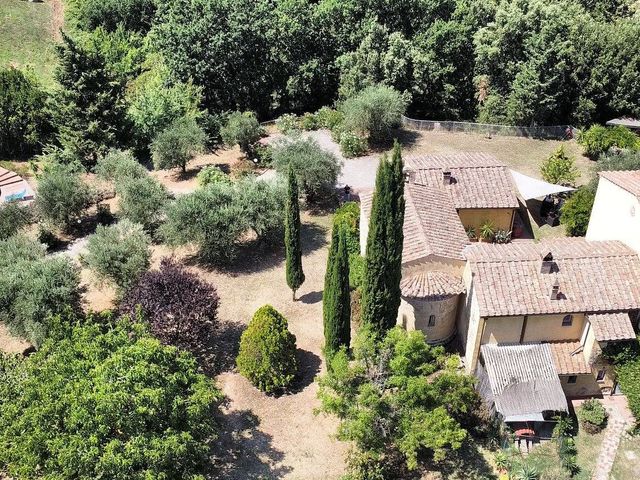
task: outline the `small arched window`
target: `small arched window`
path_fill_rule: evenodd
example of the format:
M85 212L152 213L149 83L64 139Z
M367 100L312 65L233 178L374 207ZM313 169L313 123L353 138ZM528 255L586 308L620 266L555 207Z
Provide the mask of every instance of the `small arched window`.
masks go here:
M572 326L573 319L573 315L565 315L562 321L562 326Z
M430 327L435 326L435 322L436 320L435 315L430 315L428 321L428 326Z

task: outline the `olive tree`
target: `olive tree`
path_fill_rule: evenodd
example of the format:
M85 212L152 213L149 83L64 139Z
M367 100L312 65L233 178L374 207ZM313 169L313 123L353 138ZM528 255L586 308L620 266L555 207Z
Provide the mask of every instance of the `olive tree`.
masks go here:
M333 192L342 167L341 161L332 153L321 148L317 141L311 138L295 137L297 138L286 138L275 145L273 153L273 163L277 171L284 176L288 175L289 169L293 170L296 176L298 184L309 202L324 197Z
M223 126L220 132L224 143L229 146L238 145L243 153L248 157L253 153L255 143L261 138L261 129L254 112L233 112L229 117L225 126Z
M388 141L391 137L391 130L400 125L402 115L406 112L407 101L399 92L390 87L379 85L368 87L345 101L340 108L344 115L344 128L369 138L369 143L378 144Z
M88 238L87 249L81 258L84 264L94 272L100 281L111 281L120 289L125 289L130 285L136 282L140 275L148 269L151 255L150 247L151 241L142 226L125 219L116 224L109 226L98 225L95 233Z
M44 171L38 179L37 186L36 208L41 217L56 227L67 230L71 227L73 223L80 220L85 210L90 206L94 199L93 191L78 172L74 171L72 167L65 165L54 165Z
M176 167L180 167L185 173L187 163L203 150L207 139L206 134L194 118L185 116L175 120L165 129L159 132L152 141L151 150L154 165L156 169L170 169Z

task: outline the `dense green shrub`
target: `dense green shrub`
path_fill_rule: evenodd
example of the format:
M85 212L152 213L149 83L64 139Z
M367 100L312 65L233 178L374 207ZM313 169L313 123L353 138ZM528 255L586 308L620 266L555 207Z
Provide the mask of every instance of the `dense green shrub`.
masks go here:
M145 167L139 163L129 151L125 151L112 149L105 155L99 158L94 169L95 173L102 179L108 181L119 182L129 178L136 178L146 176L148 173Z
M339 144L342 154L347 158L357 157L365 154L367 150L367 140L358 135L349 131L343 131L340 135Z
M141 274L149 268L151 253L150 248L151 240L144 231L142 226L126 219L110 226L98 226L95 233L88 238L86 253L82 255L82 262L94 272L99 280L113 282L119 289L124 290L137 281Z
M598 125L594 125L587 130L579 135L578 141L584 148L585 154L594 159L606 152L613 147L621 149L627 149L636 150L640 149L640 140L633 132L623 126L605 127Z
M371 144L379 144L388 141L391 137L391 130L400 125L401 117L405 112L407 103L401 94L392 88L380 85L367 88L345 101L340 108L344 115L344 125L346 129L367 138Z
M35 345L40 345L47 336L49 325L47 316L63 312L69 308L76 310L80 305L80 282L78 269L67 257L61 256L45 258L45 247L41 244L22 236L15 236L0 242L0 321L4 322L12 333L25 338Z
M22 157L38 152L51 130L50 120L47 108L47 95L40 87L33 76L11 67L7 68L0 68L0 156L13 157Z
M333 223L345 231L348 250L350 254L359 254L360 252L359 224L360 218L360 207L358 203L353 201L351 202L346 202L337 209L334 216Z
M45 170L38 178L37 187L36 208L41 217L55 227L67 230L76 222L80 220L85 211L94 200L93 191L83 179L79 173L75 172L71 166L65 165L54 165Z
M349 256L349 284L352 289L357 289L361 287L364 279L365 259L364 257L357 253L351 253Z
M593 190L587 187L581 187L573 193L569 199L567 199L561 208L560 222L564 225L568 235L573 236L584 236L586 233L595 197Z
M233 146L237 144L242 152L248 157L252 155L255 147L255 143L259 140L262 134L262 130L254 113L252 112L235 112L228 116L227 122L220 132L223 142L228 146Z
M200 127L195 119L190 117L185 116L175 120L165 129L159 132L152 141L151 150L155 169L168 169L176 167L180 167L185 173L187 163L203 150L207 139L204 130Z
M143 175L145 176L124 178L116 183L116 192L118 196L118 202L119 214L121 217L142 225L149 231L153 230L160 222L163 216L164 209L169 199L169 195L165 187L157 180L147 174Z
M181 196L171 203L166 210L166 222L162 227L161 232L169 244L178 245L192 243L199 246L201 255L206 261L214 263L223 263L234 259L241 242L245 239L245 234L252 229L259 239L271 239L280 238L283 222L284 196L282 186L252 179L246 179L230 185L219 183L210 184L207 188L199 189L190 194Z
M573 186L580 174L575 165L575 159L567 154L562 144L558 149L547 158L542 164L540 168L541 175L545 181L554 184Z
M319 379L320 410L335 415L340 421L337 435L340 440L352 442L356 451L369 457L366 464L370 465L400 456L408 469L415 469L424 464L425 451L437 462L442 460L451 452L459 449L468 434L461 424L466 423L481 402L474 388L474 379L457 371L459 361L447 355L442 347L432 347L427 344L423 333L416 331L409 332L398 327L389 330L383 338L378 338L369 327L361 327L353 344L353 360L350 359L345 348L332 357L330 372Z
M318 126L321 128L332 130L344 121L344 116L342 112L328 107L323 107L317 111L315 115Z
M225 173L216 165L208 165L201 169L197 176L198 184L202 187L215 183L231 184L232 182L231 178Z
M319 127L319 123L317 117L313 113L307 112L299 119L299 124L301 129L306 131L317 130Z
M148 322L151 333L164 343L184 348L196 353L209 345L211 335L216 323L219 299L215 288L170 258L162 258L159 269L145 272L125 294L118 308L121 314L135 315L139 308L144 319Z
M337 179L342 167L341 163L335 155L322 149L318 143L313 139L296 138L292 139L287 138L275 145L273 153L273 162L277 171L284 175L292 167L296 175L300 188L310 202L327 197L333 192Z
M147 333L144 326L124 318L113 322L106 318L91 318L84 320L64 317L54 319L61 334L45 342L37 352L25 359L16 360L0 357L0 465L12 478L67 478L86 479L105 478L202 480L209 460L211 442L216 438L215 415L222 396L214 382L198 372L197 364L191 355L179 349L162 345Z
M588 433L593 434L600 432L605 426L608 416L608 414L601 402L596 399L588 399L578 408L577 415L581 425Z
M636 356L633 360L628 360L616 366L616 371L621 389L626 396L629 404L629 407L635 418L636 422L636 430L640 425L640 356Z
M81 28L85 30L93 30L101 26L108 31L115 31L121 24L128 30L144 32L150 29L156 7L156 0L79 0L72 4L71 14Z
M627 150L620 152L603 154L598 159L596 166L596 171L617 171L640 170L640 151L631 151Z
M298 132L300 129L300 123L298 117L294 114L284 114L276 119L276 126L280 132L286 135L292 134Z
M258 143L255 145L254 152L255 158L259 161L262 166L271 166L273 159L273 147L270 145L265 145Z
M0 240L5 240L15 234L21 229L33 221L33 212L30 206L21 204L20 202L12 201L0 204Z
M237 359L237 365L240 373L252 382L260 390L270 393L287 388L293 381L297 371L296 348L296 337L289 332L286 319L270 305L266 305L257 310L247 328L243 333L241 337L239 353Z
M58 141L62 147L65 157L81 162L85 168L92 168L100 156L105 154L110 148L121 147L129 141L129 125L126 114L125 81L110 63L106 53L99 42L97 36L80 36L73 38L62 32L62 42L56 45L59 66L56 72L56 79L60 85L55 98L54 119L58 128Z
M128 96L129 105L127 114L133 125L134 139L137 150L146 154L152 141L165 127L178 119L186 116L197 120L204 129L209 133L204 123L216 119L199 110L202 89L189 82L183 83L171 77L171 73L158 55L150 55L144 66L150 68L132 82Z

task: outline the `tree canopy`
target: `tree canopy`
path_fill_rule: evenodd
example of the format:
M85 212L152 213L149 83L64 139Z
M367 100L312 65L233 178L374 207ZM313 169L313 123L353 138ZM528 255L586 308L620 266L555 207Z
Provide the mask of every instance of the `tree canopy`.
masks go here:
M321 411L337 416L340 421L337 434L339 439L354 442L355 454L350 457L349 471L367 472L354 478L407 478L393 469L397 467L395 459L400 454L407 469L416 469L429 455L436 461L443 460L448 453L461 447L468 433L461 425L465 423L479 403L473 378L458 372L456 362L445 354L443 347L431 347L425 341L424 335L419 331L408 332L396 326L380 338L369 328L362 328L354 342L354 360L350 361L345 348L333 356L329 373L320 378ZM377 471L381 476L372 475Z
M211 380L198 373L196 363L189 353L162 344L147 333L143 325L125 318L114 320L100 318L78 319L58 316L53 322L58 326L56 337L46 341L36 353L22 360L0 357L0 401L3 406L0 412L0 464L13 478L72 478L88 480L98 478L128 478L132 479L167 478L201 479L215 433L214 416L222 395Z

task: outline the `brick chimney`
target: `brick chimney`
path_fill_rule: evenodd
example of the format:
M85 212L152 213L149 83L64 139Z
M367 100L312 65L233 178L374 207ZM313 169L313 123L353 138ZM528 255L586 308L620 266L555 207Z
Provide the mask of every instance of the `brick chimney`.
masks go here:
M443 184L446 185L450 185L452 182L452 177L451 172L449 169L445 169L444 171L443 169Z
M559 291L560 285L558 280L557 277L552 286L550 297L551 300L557 300L559 297Z

